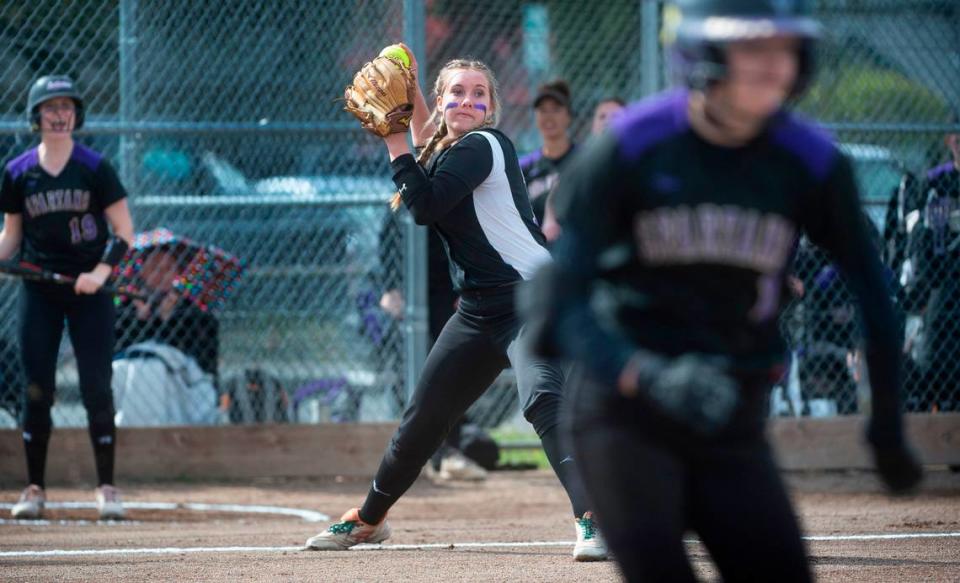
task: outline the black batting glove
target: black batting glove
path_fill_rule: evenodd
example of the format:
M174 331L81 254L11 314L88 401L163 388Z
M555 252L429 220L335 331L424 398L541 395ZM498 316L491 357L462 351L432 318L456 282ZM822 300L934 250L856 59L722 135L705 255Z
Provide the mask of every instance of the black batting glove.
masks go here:
M636 370L634 392L649 400L666 415L682 423L694 431L703 435L713 435L727 426L739 400L739 384L725 372L723 359L697 354L687 354L673 359L647 353L638 353L631 364ZM624 391L621 385L621 393L630 396L630 390Z

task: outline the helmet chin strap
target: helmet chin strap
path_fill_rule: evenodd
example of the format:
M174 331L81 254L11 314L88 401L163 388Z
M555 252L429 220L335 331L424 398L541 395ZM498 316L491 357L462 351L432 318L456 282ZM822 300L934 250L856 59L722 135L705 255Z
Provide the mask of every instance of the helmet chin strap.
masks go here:
M57 121L48 120L49 129L41 130L45 133L56 135L67 135L72 134L73 130L70 123L66 121L56 120ZM58 128L57 126L62 126L62 128Z
M722 80L726 75L727 71L725 66L718 63L704 61L698 63L692 67L688 77L688 84L694 89L705 91L713 84Z
M59 129L55 127L52 127L48 129L42 129L41 132L42 135L57 136L71 136L73 132L66 127Z
M63 113L59 112L53 113L44 113L38 110L37 114L38 118L38 130L44 133L56 135L72 134L76 125L76 113L69 114L65 120ZM46 121L48 129L44 130L42 124ZM62 129L57 128L62 125Z

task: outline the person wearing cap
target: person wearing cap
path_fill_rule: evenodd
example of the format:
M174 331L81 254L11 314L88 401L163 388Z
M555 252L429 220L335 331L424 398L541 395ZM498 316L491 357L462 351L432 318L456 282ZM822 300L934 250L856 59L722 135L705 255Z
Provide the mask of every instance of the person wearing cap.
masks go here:
M537 129L542 139L542 147L521 158L520 165L526 183L529 196L538 224L543 225L547 196L557 182L560 172L564 166L571 159L576 147L569 135L569 129L572 121L571 96L568 84L563 80L556 80L539 86L533 105Z
M23 281L20 320L20 344L26 379L22 425L29 483L12 509L13 518L39 518L44 511L47 447L52 428L51 409L54 400L57 357L65 321L77 361L80 391L87 416L97 475L96 502L101 519L119 519L125 512L113 482L116 434L111 386L114 324L114 298L99 292L133 241L133 225L126 199L127 193L105 156L73 141L73 132L84 125L84 101L70 76L56 75L40 77L28 91L27 116L32 130L40 134L40 143L6 164L0 188L0 210L5 218L0 236L0 260L8 260L19 251L21 259L46 270L76 278L72 287L37 281Z
M812 577L799 525L765 435L770 387L782 376L787 350L779 325L792 258L802 232L832 255L860 306L872 394L867 436L879 474L891 493L904 494L915 488L923 474L904 437L900 404L900 335L878 254L867 233L850 161L821 129L786 108L809 84L819 27L801 2L786 0L688 0L671 5L666 14L675 70L686 85L629 106L600 138L587 144L565 171L554 200L563 232L553 245L554 262L543 267L519 299L534 350L544 358L570 358L585 371L583 380L567 383L571 444L603 535L628 581L696 581L683 536L692 530L710 555L723 581L810 581Z

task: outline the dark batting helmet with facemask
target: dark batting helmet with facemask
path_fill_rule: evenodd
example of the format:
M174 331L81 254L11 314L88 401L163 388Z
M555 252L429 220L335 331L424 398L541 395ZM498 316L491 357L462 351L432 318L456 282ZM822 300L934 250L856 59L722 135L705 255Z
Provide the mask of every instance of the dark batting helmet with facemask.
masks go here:
M27 108L27 115L33 132L40 131L40 106L43 102L60 97L68 97L74 101L76 109L74 130L80 129L84 121L84 102L72 79L65 75L52 75L40 77L31 87L28 95Z
M791 94L794 98L802 94L809 84L814 70L814 45L820 34L820 25L810 14L807 0L677 0L665 13L665 30L667 41L673 43L673 57L675 71L686 85L694 89L704 89L712 83L722 80L727 75L724 46L731 42L787 36L794 36L800 39L798 76Z

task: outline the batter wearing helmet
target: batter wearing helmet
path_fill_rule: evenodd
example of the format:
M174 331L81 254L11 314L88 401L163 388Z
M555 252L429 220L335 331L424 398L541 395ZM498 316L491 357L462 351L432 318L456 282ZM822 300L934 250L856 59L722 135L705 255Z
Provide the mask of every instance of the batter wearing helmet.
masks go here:
M98 478L97 503L101 518L122 518L123 508L113 482L115 439L114 410L111 387L114 309L112 296L97 293L119 263L133 238L133 227L124 189L111 165L101 154L74 142L71 134L84 124L84 102L72 79L66 76L43 76L29 89L27 113L32 130L40 134L41 142L6 164L0 189L0 211L5 215L0 239L0 259L7 260L19 251L22 259L48 270L76 277L74 288L43 282L23 281L21 304L20 347L27 380L22 424L29 483L11 512L15 518L39 518L45 503L44 476L48 442L52 426L50 410L54 399L57 355L66 320L78 367L80 391L87 414Z
M900 355L896 323L877 255L865 231L850 163L821 130L784 109L789 99L800 95L810 78L818 26L799 2L784 0L703 0L680 2L673 56L687 86L631 106L612 123L611 130L580 153L558 187L556 208L563 233L555 244L555 262L539 273L526 300L541 354L569 356L585 365L587 378L570 383L574 454L610 549L629 581L690 581L696 579L682 540L686 531L695 531L726 581L809 581L811 577L798 524L764 434L769 387L780 375L786 350L778 326L785 281L801 231L834 255L859 301L863 318L872 391L872 414L867 431L881 477L892 492L905 492L917 484L922 472L904 442L899 401Z

